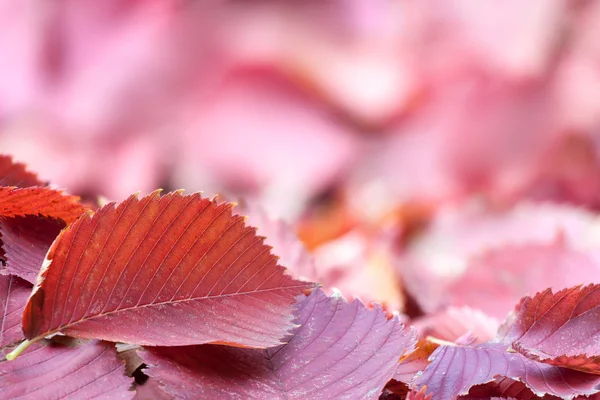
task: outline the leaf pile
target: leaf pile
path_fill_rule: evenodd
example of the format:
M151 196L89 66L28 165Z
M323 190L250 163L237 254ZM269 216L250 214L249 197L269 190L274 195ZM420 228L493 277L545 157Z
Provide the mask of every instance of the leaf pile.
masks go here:
M233 204L177 191L161 195L160 189L145 196L133 195L92 210L74 197L36 181L33 175L7 157L2 160L3 183L29 186L0 186L0 223L2 266L0 277L0 391L9 398L35 398L238 399L390 399L575 398L600 394L600 284L595 283L600 267L593 246L575 246L572 237L592 222L567 223L550 235L513 228L518 215L492 221L485 214L473 228L495 233L486 246L481 236L460 236L460 227L430 225L418 240L408 240L393 229L383 232L353 231L310 255L288 225L271 219L261 208L245 207L248 218L235 213ZM450 234L459 245L442 251L454 251L454 269L436 271L436 260L419 251L419 242ZM388 280L378 294L351 290L361 285L375 291L378 280ZM336 287L366 299L347 301ZM564 223L542 218L538 224L548 226ZM393 250L401 236L407 247ZM509 239L496 246L494 239L504 235ZM370 300L389 299L383 306ZM348 249L359 250L346 257Z

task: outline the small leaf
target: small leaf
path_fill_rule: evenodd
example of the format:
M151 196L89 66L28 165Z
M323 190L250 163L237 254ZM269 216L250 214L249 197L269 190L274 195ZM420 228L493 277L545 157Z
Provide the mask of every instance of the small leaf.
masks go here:
M21 320L21 316L28 298L31 292L31 285L24 281L14 276L10 276L0 275L0 349L16 342L22 338Z
M387 381L392 377L398 361L404 352L411 352L417 338L414 329L404 329L397 316L388 320L380 305L368 310L359 300L349 303L339 296L328 297L320 290L316 290L299 305L296 321L300 326L288 344L265 350L242 349L225 346L208 345L189 347L151 347L139 355L152 367L146 373L160 382L166 392L178 398L211 398L220 399L231 398L254 399L377 399Z
M135 393L128 390L133 383L131 379L125 376L123 363L117 359L114 344L100 341L92 341L74 348L52 344L47 341L41 341L31 346L29 350L14 361L6 361L0 362L0 392L3 398L9 399L24 398L33 398L71 399L75 398L88 399L93 398L116 399L131 399Z
M68 195L61 191L45 187L30 187L26 188L8 187L0 187L0 216L6 217L10 217L30 215L40 215L46 217L61 219L67 223L71 223L88 210L82 205L78 203L78 197Z
M292 310L295 297L315 284L296 281L286 274L253 229L245 226L242 217L232 214L230 203L219 204L195 194L186 196L177 191L161 197L158 191L141 199L132 196L118 205L108 204L93 215L85 215L61 233L48 252L46 265L25 310L23 324L24 335L33 341L59 331L69 336L150 345L185 345L218 342L243 346L262 347L277 345L292 327Z
M550 289L538 294L532 298L526 297L522 302L521 310L516 320L506 335L505 341L513 342L513 348L530 358L550 364L593 373L600 374L600 316L600 285L589 285L585 287L576 287L559 291L553 294Z
M6 263L5 267L0 268L0 273L12 274L24 279L33 284L42 264L48 250L54 240L65 226L65 223L60 220L29 215L25 217L0 218L0 231L2 243L2 247L5 253Z
M33 186L45 186L44 182L43 182L38 179L37 175L27 170L25 165L21 163L15 163L10 156L4 155L0 155L0 186L30 187Z

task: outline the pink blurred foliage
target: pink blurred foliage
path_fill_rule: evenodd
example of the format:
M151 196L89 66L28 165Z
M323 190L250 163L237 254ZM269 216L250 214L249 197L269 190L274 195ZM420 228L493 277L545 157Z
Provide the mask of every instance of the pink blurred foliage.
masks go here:
M599 6L594 2L551 0L492 2L450 1L360 0L320 2L230 1L215 2L94 0L47 2L9 0L0 9L3 33L0 42L0 145L47 179L76 193L121 198L136 190L149 191L156 187L232 192L254 198L287 220L297 218L315 196L343 184L359 199L370 198L383 210L408 201L454 202L481 193L497 206L510 206L522 198L563 201L600 208L598 144L600 71Z

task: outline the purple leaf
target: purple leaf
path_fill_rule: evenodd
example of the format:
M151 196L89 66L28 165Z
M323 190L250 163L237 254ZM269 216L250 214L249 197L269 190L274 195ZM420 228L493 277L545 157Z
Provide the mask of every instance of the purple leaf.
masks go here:
M20 398L43 399L71 399L75 398L88 399L130 399L136 393L128 390L134 381L124 375L124 364L117 359L114 344L100 341L92 341L74 348L52 344L45 340L32 345L29 349L16 360L0 362L0 392L3 398L10 399Z
M33 284L42 264L46 254L51 244L65 226L64 222L59 220L29 215L27 216L17 216L13 218L6 218L0 219L0 232L2 240L2 247L5 253L6 265L0 272L15 275Z
M30 293L32 286L26 282L14 276L0 275L0 348L14 343L23 337L21 326L21 316Z
M263 350L244 349L218 345L206 345L190 347L150 347L140 354L146 363L151 366L147 373L162 384L164 391L178 398L229 398L276 399L377 399L386 383L393 375L400 357L406 352L412 351L416 340L416 332L412 329L404 329L397 316L388 320L379 305L369 310L358 300L348 303L339 296L328 297L320 290L315 290L310 296L302 301L296 314L299 328L287 344Z
M417 388L428 387L428 392L433 395L432 400L456 399L458 395L466 395L472 386L493 381L496 376L504 376L516 380L521 380L538 395L550 394L570 399L578 395L589 395L599 392L600 376L541 363L531 360L519 353L507 351L508 345L501 343L488 343L472 347L454 346L441 346L435 350L431 357L432 362L421 375L417 377L414 383Z

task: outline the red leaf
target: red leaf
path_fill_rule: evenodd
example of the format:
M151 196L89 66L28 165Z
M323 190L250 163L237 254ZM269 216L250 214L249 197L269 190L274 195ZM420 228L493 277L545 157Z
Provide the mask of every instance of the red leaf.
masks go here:
M379 305L369 310L359 300L349 303L337 296L328 297L320 290L316 290L302 302L296 314L299 328L287 344L272 349L258 350L207 345L191 347L149 348L141 355L145 362L151 366L147 373L163 385L163 390L177 398L188 398L299 399L330 399L334 398L363 399L377 399L387 381L392 377L398 361L404 352L411 351L416 341L416 332L412 329L404 329L397 316L389 321Z
M521 380L538 395L550 394L566 398L572 398L576 395L589 395L599 392L600 377L582 372L540 363L529 359L518 353L508 352L506 343L488 343L472 347L454 346L440 346L431 356L432 361L422 375L418 376L414 383L417 388L427 386L433 400L454 399L460 395L466 395L472 386L492 381L497 376L505 376L515 380Z
M43 340L35 344L17 360L0 362L0 391L5 399L28 398L50 398L54 399L81 398L127 399L133 397L134 392L127 389L133 384L132 380L124 375L124 364L117 359L114 344L100 341L92 341L74 348L52 344Z
M46 217L61 219L67 223L71 223L84 213L87 209L78 202L79 198L65 194L61 191L44 187L17 188L13 187L0 187L0 216L9 217L31 215L40 215Z
M177 191L161 197L158 191L141 199L134 195L118 205L109 204L93 215L85 215L61 233L49 251L44 269L25 310L22 327L27 338L35 340L58 331L73 337L93 338L149 345L183 345L220 342L244 346L265 347L280 344L280 340L292 327L292 306L295 296L315 285L296 281L287 276L253 229L245 226L242 217L231 214L231 204L219 204L195 194L186 196Z
M0 155L0 186L13 186L20 187L41 186L45 186L44 182L43 182L38 179L37 175L26 170L26 166L21 163L15 163L10 156L4 155Z
M401 382L409 383L417 373L423 371L429 364L429 358L433 352L439 345L427 340L419 340L417 344L416 350L401 360L394 375L394 379Z
M0 275L0 348L14 343L22 338L21 321L21 316L28 298L31 292L31 285L14 276L8 276Z
M530 358L550 364L593 373L600 374L600 301L600 285L591 285L584 287L576 287L563 290L553 294L550 288L538 294L532 298L527 297L523 300L520 312L516 320L508 332L504 340L508 342L514 342L512 347Z
M15 275L33 284L40 269L49 247L65 225L61 220L59 220L29 215L25 217L17 217L0 219L0 231L3 249L5 253L6 265L4 268L0 268L0 272Z

